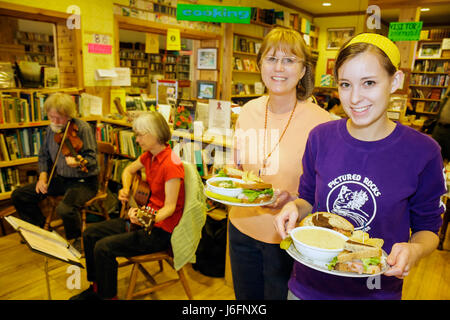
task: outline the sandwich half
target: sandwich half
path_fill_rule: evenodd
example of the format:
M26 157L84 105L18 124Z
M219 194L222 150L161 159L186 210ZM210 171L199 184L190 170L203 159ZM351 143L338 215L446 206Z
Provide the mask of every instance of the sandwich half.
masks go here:
M299 226L314 226L328 228L339 232L349 237L352 235L354 228L353 224L344 218L336 214L328 212L317 212L307 216L300 222Z
M348 272L352 272L360 274L374 274L378 273L382 270L384 262L382 258L382 248L357 241L349 240L345 243L344 250L339 255L334 258L328 266L328 270L334 270Z

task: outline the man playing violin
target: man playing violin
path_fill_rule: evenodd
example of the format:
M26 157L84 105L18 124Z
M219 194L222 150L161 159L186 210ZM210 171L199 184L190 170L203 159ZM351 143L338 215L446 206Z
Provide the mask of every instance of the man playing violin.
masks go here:
M97 176L99 171L97 160L97 145L94 132L88 123L76 118L76 106L70 94L54 93L45 100L44 107L50 123L45 132L44 139L39 152L38 163L39 177L38 181L21 187L13 191L11 198L16 209L22 219L40 227L44 227L45 219L38 205L39 202L48 196L65 196L56 208L57 214L62 218L67 240L74 239L74 246L79 248L81 237L81 222L79 209L82 205L96 194L98 187L98 180ZM70 149L72 151L64 153L60 150ZM80 158L84 160L84 165L80 166ZM63 136L65 135L63 146L60 148ZM72 146L76 146L75 151Z

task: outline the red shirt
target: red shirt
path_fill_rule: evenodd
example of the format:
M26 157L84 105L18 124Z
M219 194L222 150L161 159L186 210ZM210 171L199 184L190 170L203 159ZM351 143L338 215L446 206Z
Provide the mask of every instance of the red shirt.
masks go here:
M142 154L139 159L144 166L146 171L146 178L151 190L151 196L148 205L155 210L159 210L164 206L165 196L165 183L169 180L175 178L180 178L181 182L176 207L174 213L169 217L155 224L156 227L160 227L171 234L181 218L183 212L185 199L184 176L184 168L182 162L178 156L174 154L169 145L164 150L157 154L155 157L148 151Z

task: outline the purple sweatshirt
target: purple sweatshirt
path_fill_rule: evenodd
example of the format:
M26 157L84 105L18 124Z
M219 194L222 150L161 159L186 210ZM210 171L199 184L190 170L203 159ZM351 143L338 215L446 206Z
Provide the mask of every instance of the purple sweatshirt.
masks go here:
M398 123L393 132L387 137L381 140L368 142L355 139L348 132L346 128L347 118L318 125L310 133L303 159L303 174L300 179L299 196L313 205L313 211L328 211L343 216L355 226L355 230L363 230L369 233L371 237L384 239L383 249L389 254L394 243L409 241L410 233L427 230L437 233L442 222L441 215L444 210L439 197L446 192L442 159L439 145L431 138L415 130ZM314 270L295 261L294 267L288 287L299 299L401 299L403 281L395 277L384 276L368 278L352 278L336 276Z

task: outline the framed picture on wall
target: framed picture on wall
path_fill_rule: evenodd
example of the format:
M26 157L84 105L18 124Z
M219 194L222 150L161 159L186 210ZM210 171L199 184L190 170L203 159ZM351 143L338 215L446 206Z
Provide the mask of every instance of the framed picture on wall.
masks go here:
M214 81L206 81L200 80L198 81L197 82L197 98L200 99L215 99L216 97L216 82Z
M441 56L441 42L431 42L433 43L427 42L429 43L421 43L419 50L418 57L421 58L440 58Z
M217 68L217 48L204 48L202 49L198 49L198 54L197 69L216 70Z
M347 41L355 35L355 29L354 27L350 27L348 28L331 28L327 29L327 50L337 50Z

